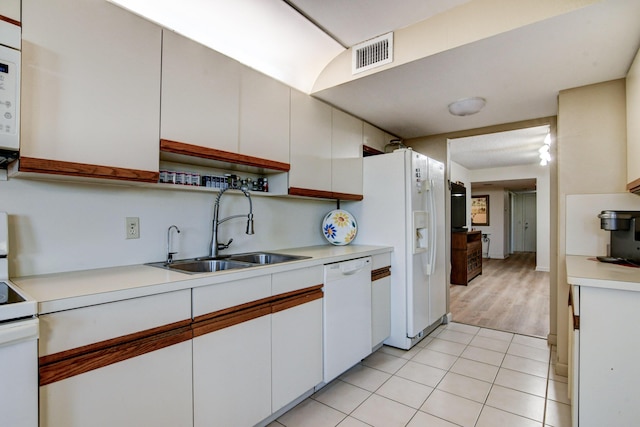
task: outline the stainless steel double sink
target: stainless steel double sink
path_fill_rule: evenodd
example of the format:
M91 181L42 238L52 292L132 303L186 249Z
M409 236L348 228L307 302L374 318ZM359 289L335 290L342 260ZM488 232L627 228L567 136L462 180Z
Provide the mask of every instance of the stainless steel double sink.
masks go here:
M285 254L262 252L252 252L250 253L222 256L214 258L206 257L182 260L177 260L170 263L164 262L148 263L147 265L170 270L176 270L182 272L191 274L212 272L237 269L249 268L261 265L267 265L299 260L312 258L308 256L300 256Z

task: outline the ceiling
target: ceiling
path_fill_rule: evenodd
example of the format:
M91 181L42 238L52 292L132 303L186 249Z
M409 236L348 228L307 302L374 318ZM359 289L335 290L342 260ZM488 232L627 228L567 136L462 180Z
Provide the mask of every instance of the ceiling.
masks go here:
M544 145L546 137L550 130L548 125L515 130L460 138L450 139L449 152L451 160L471 171L476 170L539 164L539 149ZM471 182L472 191L488 191L496 189L506 189L512 191L536 191L536 178L532 179L525 179Z
M539 150L544 143L544 139L549 132L549 126L546 125L504 132L487 134L470 137L450 139L449 152L451 159L468 170L473 170L535 164L540 163Z
M313 93L317 97L404 139L452 132L557 115L558 109L557 96L562 90L625 77L640 44L640 1L618 0L603 0L593 5L493 36ZM356 0L348 2L340 0L285 0L347 47L390 31L405 27L468 2L459 0L415 0L399 2L391 0ZM548 126L459 139L451 144L451 159L470 170L538 163L538 151L548 131ZM453 101L470 96L481 96L487 100L486 107L477 114L464 117L451 116L446 107ZM477 183L473 185L503 186L514 190L535 190L535 179L509 182Z
M625 77L640 42L640 26L637 18L640 14L640 1L620 0L603 0L592 5L417 60L313 93L313 95L405 139L557 115L557 94L562 90ZM388 0L369 1L380 9L373 13L379 19L352 19L345 23L342 15L357 13L344 5L351 3L337 0L322 1L322 14L309 6L313 0L289 0L339 39L351 39L358 28L358 34L381 34L389 29L383 24L385 15L400 16L400 9L405 11L404 22L407 26L416 19L410 14L415 4ZM471 96L481 96L487 99L487 106L476 115L456 117L448 113L447 107L452 101Z
M345 47L350 47L388 32L400 29L424 20L470 1L471 0L404 0L400 2L389 0L322 0L284 0Z

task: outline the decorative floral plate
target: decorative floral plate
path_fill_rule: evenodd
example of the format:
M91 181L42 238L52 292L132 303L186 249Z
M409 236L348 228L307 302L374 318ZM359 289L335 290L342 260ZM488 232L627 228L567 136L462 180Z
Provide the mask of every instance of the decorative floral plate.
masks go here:
M330 212L325 215L322 225L322 231L325 238L333 245L346 245L352 242L356 236L357 230L357 224L355 218L347 211L338 209Z

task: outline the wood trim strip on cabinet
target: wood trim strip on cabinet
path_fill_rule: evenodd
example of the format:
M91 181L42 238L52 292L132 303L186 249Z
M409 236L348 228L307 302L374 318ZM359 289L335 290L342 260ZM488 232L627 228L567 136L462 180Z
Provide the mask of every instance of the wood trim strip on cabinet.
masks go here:
M181 329L191 325L191 318L181 321L133 333L79 347L48 355L41 356L39 359L39 365L41 366L58 362L67 359L102 350L108 348L125 344L135 341Z
M362 149L363 153L363 157L377 155L384 154L384 152L372 147L363 144Z
M98 165L34 158L20 156L18 163L18 171L58 175L63 175L75 177L83 177L153 183L157 183L159 179L159 172L130 169Z
M371 280L372 282L383 278L391 276L390 266L386 266L375 270L372 270L371 275Z
M203 335L255 319L266 315L271 314L271 303L265 303L259 306L247 308L200 322L193 324L193 338Z
M205 314L197 316L193 320L193 324L197 324L230 315L232 316L241 312L253 309L262 306L271 304L273 297L268 297L258 300L252 301Z
M323 298L322 285L309 286L310 287L268 297L227 308L198 316L193 319L194 336L197 336L212 332L260 317L271 313L274 307L281 303L290 304L292 300L298 302L290 306L290 307L310 301L314 301L306 296L314 293L315 298Z
M343 193L321 190L310 189L295 187L290 187L288 190L288 194L293 196L310 197L314 198L333 199L353 201L359 201L363 200L363 196L357 194Z
M640 192L640 178L638 178L631 182L626 185L626 188L629 192L636 193Z
M212 160L249 166L269 169L277 171L288 172L290 169L290 164L286 163L244 155L237 153L230 152L165 139L160 139L160 151Z
M15 25L19 27L21 27L21 22L3 15L0 15L0 20Z
M87 345L40 357L39 362L39 385L43 386L122 361L189 340L196 337L312 301L323 298L322 284L273 296L200 316L193 320L189 319Z
M575 314L575 307L573 301L573 293L570 288L568 299L568 306L570 306L573 325L573 329L575 330L579 330L580 328L580 316Z
M295 187L291 187L287 190L289 195L306 197L321 198L331 199L333 194L331 191L318 190L308 189Z
M193 333L189 326L172 330L159 334L105 348L48 364L39 366L39 385L42 386L59 381L84 373L151 352L192 339Z
M321 289L317 289L300 295L298 295L281 300L272 304L272 313L276 313L282 311L313 301L318 299L322 299L324 295L323 291Z
M272 297L273 302L277 302L281 300L300 295L323 289L324 284L319 284L315 285L309 287L296 290L279 294Z
M363 195L344 193L332 192L332 197L330 198L334 199L346 201L362 201L363 199Z

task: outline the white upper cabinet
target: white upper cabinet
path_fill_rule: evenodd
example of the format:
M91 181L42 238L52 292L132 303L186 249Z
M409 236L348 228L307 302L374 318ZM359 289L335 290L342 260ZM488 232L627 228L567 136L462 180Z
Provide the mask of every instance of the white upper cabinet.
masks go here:
M380 151L384 151L384 147L386 144L385 137L385 133L381 130L373 126L368 123L364 123L362 144Z
M290 87L247 67L243 67L240 94L240 120L239 153L246 155L289 164Z
M361 120L339 110L333 108L332 135L332 142L331 146L332 160L332 191L335 193L341 193L361 195L363 186L362 175L362 157L363 123Z
M168 30L164 30L162 52L162 79L161 138L189 144L237 153L238 149L239 110L240 85L242 66L237 62L213 50Z
M0 15L19 22L21 20L20 13L20 0L2 0L0 3Z
M22 0L22 104L21 157L104 166L157 172L159 167L159 131L161 28L104 0Z
M332 189L331 164L332 107L307 95L291 89L291 147L290 151L291 167L289 174L289 187L307 189L330 193Z
M366 146L375 149L379 151L384 152L385 146L392 140L398 138L368 123L364 123L363 136L362 142Z

